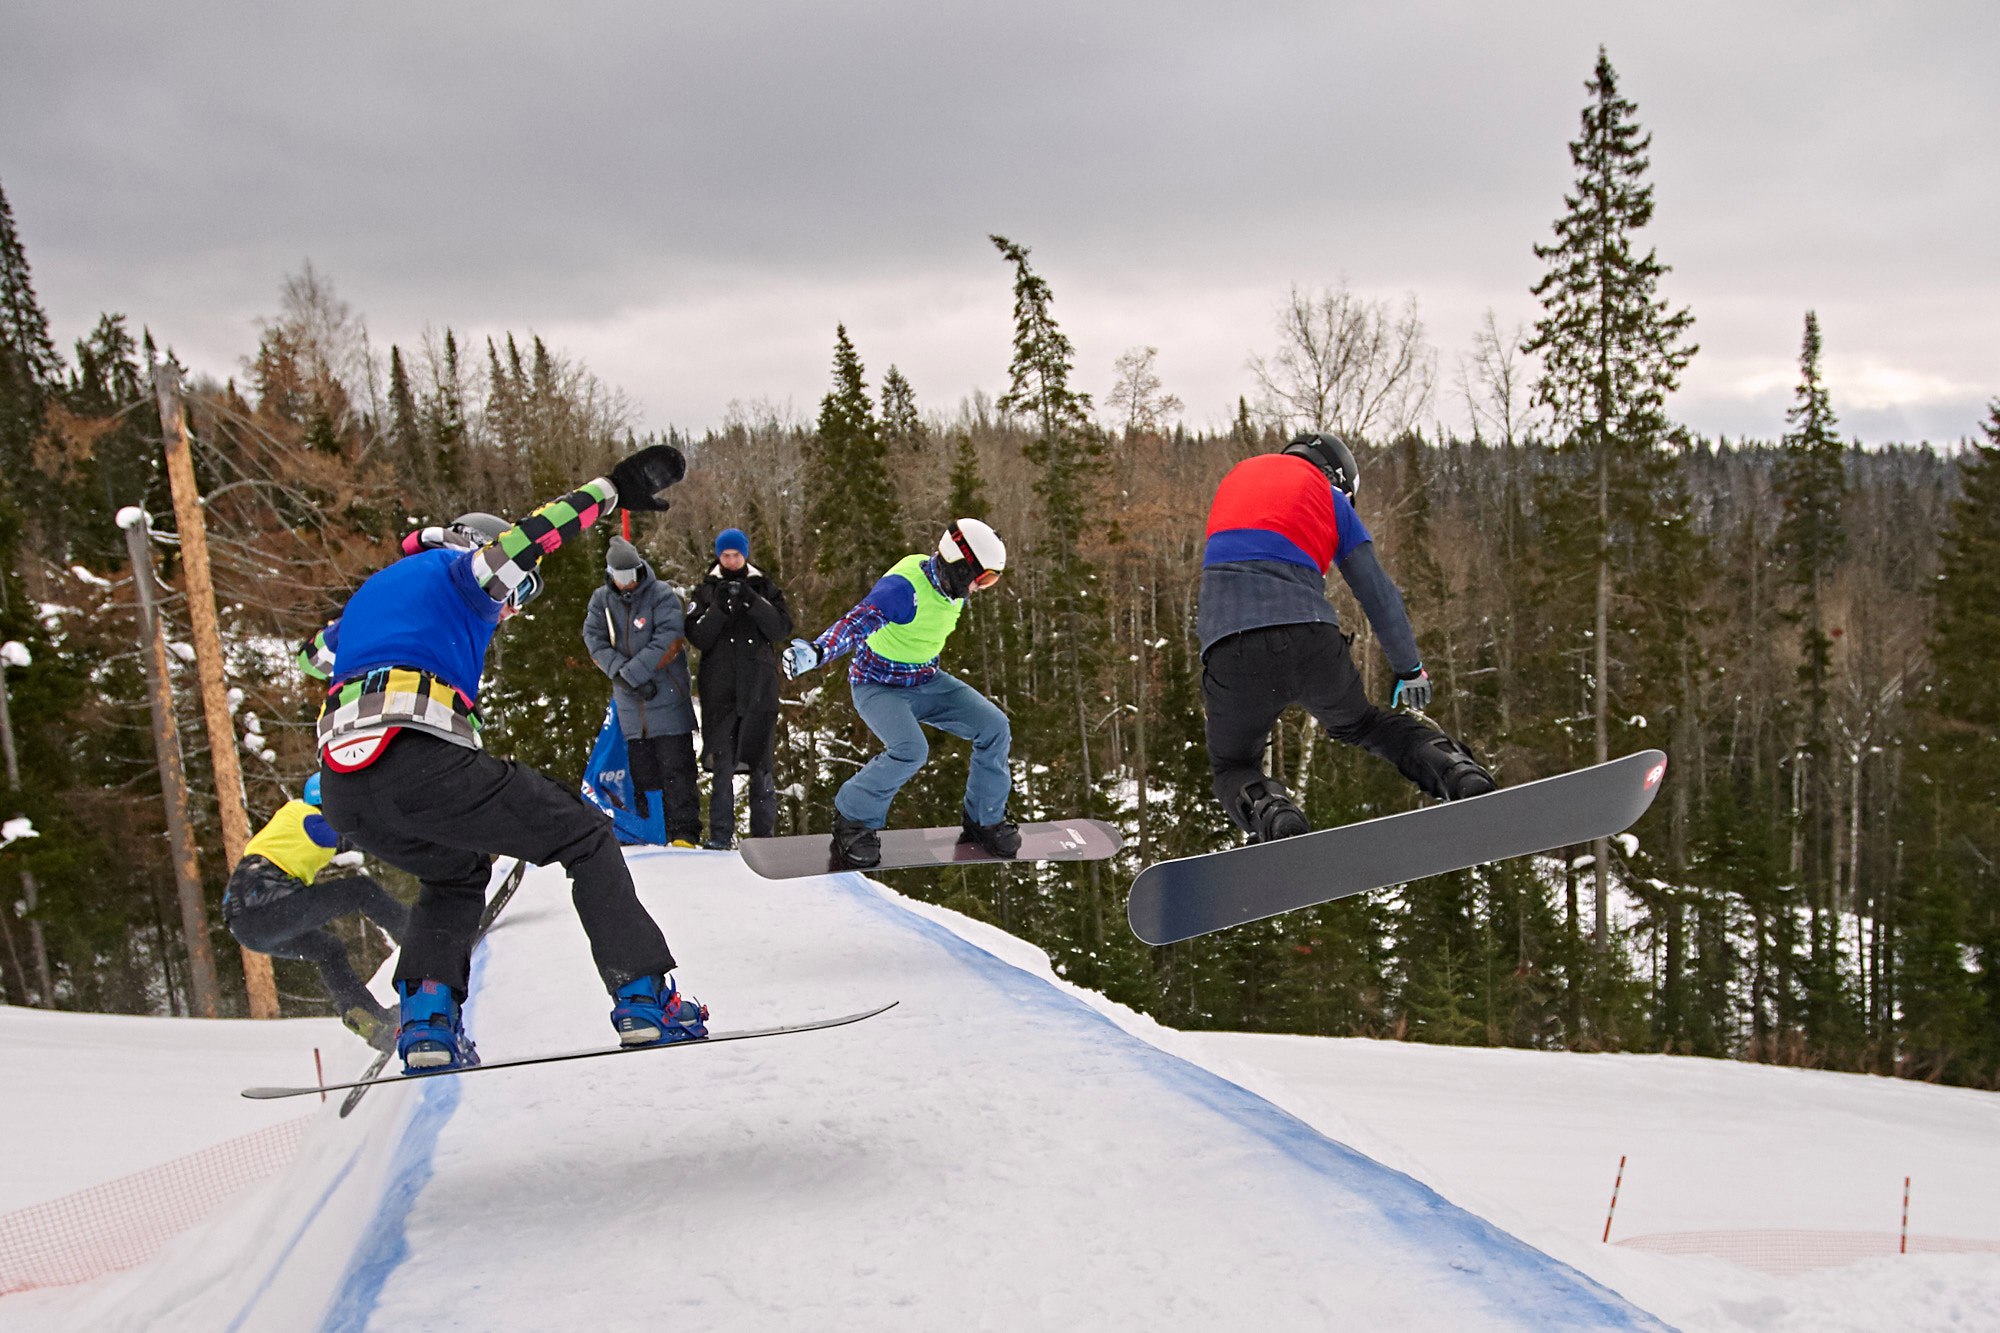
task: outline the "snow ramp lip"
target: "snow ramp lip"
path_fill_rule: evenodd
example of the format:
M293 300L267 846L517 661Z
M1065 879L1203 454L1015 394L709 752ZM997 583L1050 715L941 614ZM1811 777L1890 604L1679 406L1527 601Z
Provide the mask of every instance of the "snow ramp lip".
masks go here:
M1077 995L1068 984L994 952L929 910L918 910L892 890L856 871L830 878L905 930L927 937L1023 1001L1040 987L1039 1007L1080 1027L1105 1029L1114 1043L1127 1046L1166 1092L1205 1107L1266 1144L1311 1177L1371 1209L1408 1255L1429 1255L1433 1275L1475 1291L1493 1317L1491 1327L1629 1329L1660 1333L1673 1327L1586 1274L1483 1217L1448 1200L1430 1186L1343 1143L1267 1097L1122 1025L1114 1016Z

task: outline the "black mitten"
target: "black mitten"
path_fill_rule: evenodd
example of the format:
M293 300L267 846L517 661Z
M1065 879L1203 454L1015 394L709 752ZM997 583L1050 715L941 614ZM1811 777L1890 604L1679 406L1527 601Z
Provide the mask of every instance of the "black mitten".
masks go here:
M611 471L610 479L618 491L619 503L629 510L663 512L668 508L668 502L657 495L682 479L686 470L684 455L672 445L660 444L641 449L621 460Z

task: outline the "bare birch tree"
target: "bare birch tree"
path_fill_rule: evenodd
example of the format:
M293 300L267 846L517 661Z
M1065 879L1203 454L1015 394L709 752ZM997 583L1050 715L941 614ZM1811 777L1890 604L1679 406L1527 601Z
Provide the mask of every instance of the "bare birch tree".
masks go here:
M1114 363L1115 379L1114 386L1107 398L1107 405L1123 415L1122 429L1128 438L1138 434L1162 434L1171 428L1173 419L1182 412L1184 405L1178 396L1163 392L1163 383L1154 367L1159 348L1151 346L1133 346L1120 355Z
M1344 282L1328 291L1302 291L1294 284L1275 321L1280 344L1270 357L1253 354L1248 363L1260 386L1259 413L1280 427L1330 431L1357 438L1390 439L1414 427L1429 404L1436 376L1436 352L1428 340L1412 294L1399 307L1353 294Z

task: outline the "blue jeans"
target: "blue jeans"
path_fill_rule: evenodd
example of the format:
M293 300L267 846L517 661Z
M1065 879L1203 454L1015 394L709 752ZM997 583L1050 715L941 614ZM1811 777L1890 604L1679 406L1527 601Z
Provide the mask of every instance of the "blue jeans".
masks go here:
M964 682L941 670L921 685L901 687L862 682L853 684L853 700L859 715L886 747L838 789L834 807L847 818L873 828L886 826L889 805L898 791L923 765L929 753L920 723L972 741L964 814L974 823L993 824L1003 819L1011 783L1007 764L1011 740L1010 723L1002 710Z

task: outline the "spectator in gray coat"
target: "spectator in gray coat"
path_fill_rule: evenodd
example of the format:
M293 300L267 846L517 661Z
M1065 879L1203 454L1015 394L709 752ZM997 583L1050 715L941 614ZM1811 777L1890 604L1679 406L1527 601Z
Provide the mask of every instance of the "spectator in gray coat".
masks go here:
M592 659L611 680L618 717L628 748L630 773L645 816L648 791L662 792L666 838L671 845L692 847L700 843L701 833L689 667L685 658L684 610L678 593L656 575L631 543L616 537L608 544L606 582L592 594L581 632Z

